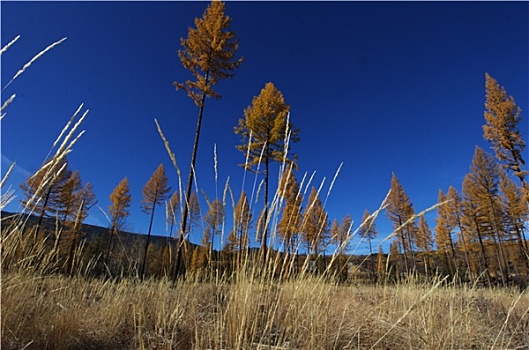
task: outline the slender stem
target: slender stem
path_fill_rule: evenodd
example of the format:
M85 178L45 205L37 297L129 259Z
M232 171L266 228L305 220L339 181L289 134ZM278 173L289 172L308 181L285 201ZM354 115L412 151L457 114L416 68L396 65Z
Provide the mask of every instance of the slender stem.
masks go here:
M196 159L197 152L204 106L206 96L206 92L203 91L200 105L198 118L193 149L190 169L188 179L187 185L186 194L184 198L185 201L181 225L181 233L179 236L177 244L176 257L175 267L173 273L173 283L175 280L179 273L181 266L181 256L184 239L189 211L189 201L191 194L192 186L194 175ZM209 79L209 70L206 74L206 87Z

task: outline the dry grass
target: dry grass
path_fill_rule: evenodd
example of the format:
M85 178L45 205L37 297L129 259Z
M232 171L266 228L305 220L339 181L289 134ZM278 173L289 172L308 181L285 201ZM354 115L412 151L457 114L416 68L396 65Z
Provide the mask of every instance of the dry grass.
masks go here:
M469 289L447 286L404 284L392 286L341 286L310 278L280 283L260 283L247 279L229 283L224 281L210 282L182 281L174 286L168 281L152 280L140 283L128 280L114 281L80 278L69 278L56 275L38 277L31 274L9 273L2 277L2 349L285 349L489 349L527 349L529 342L529 299L526 293L508 289Z

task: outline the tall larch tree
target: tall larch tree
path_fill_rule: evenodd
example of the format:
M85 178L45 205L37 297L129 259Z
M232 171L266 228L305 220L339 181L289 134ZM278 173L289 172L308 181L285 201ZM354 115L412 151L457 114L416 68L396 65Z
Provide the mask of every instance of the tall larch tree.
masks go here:
M525 224L529 218L529 207L523 198L522 193L522 189L513 182L506 172L502 168L500 175L499 188L502 194L500 201L503 211L505 214L505 228L509 236L513 236L518 243L520 254L520 258L527 269L528 274L529 272L529 251L525 234Z
M77 247L79 239L81 236L81 225L84 220L88 217L89 211L93 206L97 204L97 200L90 182L86 182L83 188L78 191L75 194L77 205L77 211L72 232L69 249L67 263L67 271L71 276L74 271L74 257L75 251Z
M206 97L212 97L219 100L222 96L212 88L221 80L234 77L236 69L242 64L243 58L235 58L238 47L238 39L236 33L230 30L231 18L225 14L225 3L221 1L212 1L204 12L202 17L194 19L195 28L189 28L187 38L180 38L181 49L178 53L181 62L185 69L191 72L194 80L188 80L184 83L174 82L173 84L177 90L181 89L187 92L188 96L193 100L199 110L186 192L185 193L180 235L175 265L175 274L179 272L179 268L182 246L181 242L187 227L187 219L192 186L204 107Z
M370 255L372 255L372 246L371 242L378 234L374 220L376 219L372 216L368 210L365 210L363 214L362 220L358 232L359 236L367 240L369 247Z
M34 234L34 242L37 241L43 218L52 215L57 212L60 205L60 195L61 189L67 180L71 177L72 173L69 168L67 158L60 160L49 160L34 174L28 178L25 182L21 184L21 188L24 194L25 198L21 200L23 206L25 211L38 216L38 220Z
M504 243L507 238L504 225L504 216L500 201L499 190L500 168L492 156L479 147L476 147L470 170L470 178L476 187L476 194L479 201L480 205L486 216L486 233L492 240L495 244L498 256L498 262L504 283L507 282L509 271L506 254L504 250Z
M169 236L172 237L174 225L175 227L176 223L177 225L180 202L180 197L178 191L175 191L171 196L166 206L166 217L167 223L169 226Z
M458 229L457 236L458 238L457 243L462 246L464 256L468 274L472 281L474 280L473 273L470 262L470 256L471 252L470 247L470 238L468 233L466 232L462 223L463 209L462 200L457 190L452 186L450 186L447 192L446 197L447 202L446 204L446 208L449 220L451 223L455 223L455 225Z
M416 215L411 201L394 173L392 173L391 190L388 199L388 204L386 208L387 217L393 222L393 226L397 237L398 237L404 260L404 266L407 272L409 272L411 267L415 268L415 260L413 257L414 244L416 236L417 229L414 217Z
M189 212L188 221L186 225L186 229L185 231L186 235L190 233L194 227L198 226L200 222L201 211L199 198L197 192L193 192L190 197L189 200Z
M213 247L215 236L218 236L220 242L220 238L224 224L225 216L225 209L224 205L221 200L217 198L211 202L208 203L208 211L204 217L204 220L206 224L206 229L211 237L211 243L209 246L209 253L210 261L213 262L212 257Z
M71 175L64 183L61 187L59 191L59 201L57 210L64 227L66 222L73 220L76 214L78 207L79 201L78 203L79 197L75 195L82 189L82 180L80 174L78 170L75 170Z
M480 203L477 193L477 188L469 173L467 174L463 180L462 189L462 202L463 214L461 218L462 228L466 232L468 232L467 239L468 237L469 247L471 247L477 242L479 246L480 259L475 268L480 268L480 271L476 271L479 276L484 271L489 285L491 282L490 259L486 247L486 235L484 227L487 223L488 218Z
M351 232L353 224L353 220L350 214L346 214L342 220L341 224L339 225L337 220L334 220L333 225L330 232L331 236L331 242L336 244L336 251L337 255L335 263L336 267L337 267L336 272L342 281L346 280L348 276L347 265L347 252L349 248L351 240ZM376 237L376 229L372 226L374 234Z
M325 211L316 189L312 187L308 200L307 207L303 215L302 228L302 240L306 243L308 254L314 254L318 256L321 248L325 245L329 232L329 226L328 215Z
M519 179L525 193L526 200L529 200L529 187L525 179L527 171L522 169L525 164L522 155L525 145L518 127L521 120L521 109L517 106L513 97L508 95L504 87L501 87L495 79L486 73L486 98L484 115L486 123L483 127L485 139L491 142L496 155L497 159Z
M265 222L268 222L268 204L269 183L270 163L284 161L295 164L296 156L288 157L289 143L299 141L298 132L288 120L290 106L285 103L283 95L270 81L261 91L259 95L253 98L252 104L244 110L244 119L239 119L239 124L235 128L235 133L241 135L243 141L236 147L246 156L246 162L242 165L245 169L256 172L263 164L265 169L259 170L264 176L264 210ZM266 257L268 228L265 224L261 241L261 247Z
M433 239L432 232L424 216L424 215L420 216L417 231L417 235L416 242L417 250L423 254L424 260L425 270L428 271L431 269L430 251L431 252L433 248Z
M201 245L199 248L197 260L197 266L199 270L201 270L212 263L212 236L210 227L206 227L203 232L201 241Z
M132 197L130 193L129 184L127 177L124 177L110 195L111 204L109 207L109 213L111 221L110 236L105 256L105 260L109 263L109 256L112 245L112 238L120 232L124 227L126 220L130 213L128 209L131 205Z
M242 191L241 195L234 209L233 216L233 227L228 237L228 250L232 252L237 251L237 264L240 264L242 257L242 253L246 251L249 245L249 232L252 222L252 215L246 192Z
M142 203L142 209L146 214L150 215L150 219L143 259L140 274L140 278L144 278L145 267L147 259L147 252L149 245L153 220L156 206L164 203L171 189L168 185L168 180L162 163L160 164L143 188L142 192L143 196Z
M301 195L299 185L293 172L293 165L290 164L287 168L281 179L279 189L281 198L283 199L282 215L277 227L277 231L285 247L285 251L290 254L291 254L297 240L300 230L302 219L302 206L303 196Z
M58 191L58 199L56 213L60 222L60 228L55 238L54 251L58 260L61 258L61 244L63 240L63 235L71 234L72 223L73 223L75 217L78 204L77 200L76 193L82 189L82 181L79 173L76 169L62 185Z
M337 219L333 219L330 230L331 240L333 243L337 241L340 234L340 226Z
M445 264L452 275L454 275L457 270L456 253L454 241L452 236L456 223L453 218L450 208L451 203L447 201L447 197L441 189L439 189L437 211L438 215L436 219L436 225L434 229L436 234L435 238L437 250L442 253L445 259Z

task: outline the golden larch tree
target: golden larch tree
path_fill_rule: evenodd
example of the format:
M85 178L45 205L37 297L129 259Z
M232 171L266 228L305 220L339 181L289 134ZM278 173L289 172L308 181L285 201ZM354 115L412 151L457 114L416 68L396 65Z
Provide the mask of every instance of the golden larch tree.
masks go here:
M162 163L160 164L143 188L142 191L143 196L142 203L142 209L145 213L150 215L150 219L146 242L144 251L144 255L140 273L140 278L144 278L145 267L147 260L147 252L149 245L153 220L156 206L164 203L171 189L168 185L168 180Z
M249 231L251 227L252 219L252 215L246 193L243 190L233 212L233 227L228 236L228 242L225 247L225 250L231 255L237 251L237 264L240 265L242 257L242 253L247 251L249 244Z
M482 226L484 230L484 234L492 240L497 254L498 265L501 271L502 282L506 284L509 273L509 268L504 250L504 242L508 238L505 231L502 208L500 203L499 190L500 168L492 156L479 147L476 146L470 170L469 177L474 187L474 194L476 197L478 206L482 212L483 216Z
M525 180L527 172L521 168L525 165L522 155L525 145L518 127L521 120L521 109L517 106L513 97L508 95L504 87L501 87L495 79L486 73L486 98L484 115L486 123L483 127L484 133L484 138L492 143L497 159L508 169L512 171L514 176L518 177L524 190L526 198L529 200L529 187Z
M436 225L434 229L436 234L435 236L435 240L438 252L442 252L445 259L445 263L447 268L453 276L457 269L455 245L452 236L456 223L453 219L450 206L451 203L447 201L447 197L441 189L439 189L437 211L438 215L436 219Z
M52 215L57 212L60 205L60 195L61 189L67 180L71 177L72 173L69 168L67 158L59 160L49 160L34 174L28 178L25 182L20 185L25 197L21 202L25 212L33 214L38 216L38 220L34 234L34 242L37 241L43 218Z
M421 252L425 252L427 253L431 251L433 247L433 238L431 230L423 214L419 219L419 222L417 232L416 242L417 250Z
M282 177L280 182L279 193L283 200L282 215L277 227L278 234L285 246L285 251L290 254L296 243L300 230L302 219L302 205L303 197L300 192L300 188L293 171L293 166L291 163L287 168Z
M358 230L358 234L363 238L367 240L369 247L370 255L372 255L372 241L378 234L375 223L375 219L366 208L363 214L361 221L361 225Z
M308 201L306 209L303 215L303 219L301 227L301 239L306 243L308 254L315 254L317 258L321 248L325 245L329 232L329 225L328 216L319 197L317 190L313 186L308 199Z
M197 152L204 107L206 97L221 98L220 94L212 89L221 80L233 77L236 70L242 62L242 58L235 59L235 55L238 48L238 41L236 33L230 30L231 18L225 14L225 3L221 1L212 1L204 12L202 18L195 18L195 28L189 28L187 38L180 38L182 48L178 53L181 63L192 75L195 80L188 80L184 83L174 82L173 84L177 90L181 89L187 92L188 96L192 99L199 109L196 130L186 191L184 201L181 228L175 265L175 272L174 279L179 271L182 244L181 241L187 228L187 220Z
M347 252L349 248L351 240L351 232L353 224L352 218L350 214L346 214L342 220L341 224L338 224L338 220L335 219L331 228L330 235L331 233L331 242L336 244L336 252L337 256L334 264L337 268L335 270L339 278L343 281L347 279L348 270L347 265L348 258L347 257ZM376 229L372 226L374 234L376 235Z
M92 186L90 182L86 182L83 188L75 193L76 199L78 206L72 231L67 263L67 270L70 275L72 275L74 271L74 265L75 251L77 247L79 239L81 236L81 225L84 220L88 217L89 211L97 202Z
M520 254L519 260L523 261L523 265L525 265L529 273L529 251L527 245L527 241L525 237L525 224L529 217L529 206L527 206L527 202L523 199L522 192L523 189L516 185L502 168L500 174L499 188L502 194L500 201L503 211L505 214L505 227L509 236L513 236L518 243Z
M66 222L71 220L75 217L75 213L79 204L78 199L79 199L75 194L82 189L82 182L79 171L76 169L64 183L59 190L59 199L57 211L59 215L64 227Z
M479 246L479 251L481 259L479 259L479 263L474 264L476 268L480 268L481 271L476 271L479 276L483 270L489 284L491 283L490 259L486 247L485 234L482 223L487 221L487 216L480 204L477 194L476 184L468 173L463 180L462 189L462 202L463 214L461 218L462 229L468 233L466 237L469 243L469 249L477 242Z
M417 236L416 245L419 252L419 256L422 256L423 260L424 267L427 274L432 270L432 263L430 258L431 252L433 248L433 237L432 232L426 219L424 215L420 216L417 231Z
M285 103L283 95L270 81L261 91L259 95L253 98L252 104L244 110L244 119L239 119L239 124L235 128L235 133L242 136L241 144L236 147L246 156L246 162L242 165L245 169L256 172L260 169L261 164L264 164L264 169L260 170L264 176L264 221L268 224L268 203L270 162L283 162L283 161L295 164L296 157L288 158L289 143L299 141L298 130L293 130L293 125L288 120L290 106ZM261 241L261 247L266 257L268 228L265 224Z
M61 243L65 234L68 235L72 233L71 230L77 207L79 203L77 201L76 193L82 189L82 181L79 173L76 169L70 176L61 186L58 191L58 199L56 213L60 221L60 227L55 237L54 251L58 260L61 258Z
M175 191L171 196L166 206L166 219L169 226L169 236L172 237L173 229L176 224L177 224L180 201L180 197L178 191Z
M130 215L128 208L131 206L132 197L130 193L129 184L127 177L124 177L110 195L111 204L109 207L109 214L111 221L110 236L105 256L106 256L106 261L109 262L109 256L112 245L112 240L115 235L117 235L120 230L122 230L126 222L126 218Z
M211 244L209 244L209 255L210 263L213 263L213 259L212 255L213 251L213 247L215 236L219 236L219 241L220 243L220 237L224 226L225 214L225 207L220 199L217 198L211 202L208 202L208 211L204 217L204 221L206 225L206 230L211 238ZM219 243L219 248L221 246Z
M396 236L400 242L399 243L404 259L404 266L407 272L409 272L411 267L409 260L411 260L411 264L415 269L415 260L413 257L414 244L416 236L417 227L415 221L415 212L411 201L395 174L393 172L391 183L391 190L388 199L388 204L386 208L386 216L392 221Z
M450 186L446 195L446 208L448 219L451 223L455 223L455 225L458 229L457 236L457 244L461 245L465 259L468 274L472 281L474 280L473 271L470 263L470 259L472 252L470 248L470 241L469 236L465 230L462 223L463 209L462 200L457 190L452 186Z

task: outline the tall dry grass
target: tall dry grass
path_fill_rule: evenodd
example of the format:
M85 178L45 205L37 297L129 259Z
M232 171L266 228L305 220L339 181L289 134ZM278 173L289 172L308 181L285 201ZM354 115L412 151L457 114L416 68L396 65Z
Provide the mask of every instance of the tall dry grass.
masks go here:
M189 279L175 285L166 280L151 280L141 283L129 280L111 281L54 275L41 277L30 274L4 274L2 284L2 349L311 349L525 349L529 343L529 298L518 291L509 289L477 289L414 283L388 286L341 286L309 278L281 283L259 283L246 280L230 283L223 281L203 283Z

